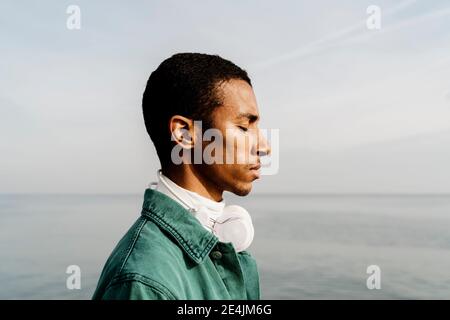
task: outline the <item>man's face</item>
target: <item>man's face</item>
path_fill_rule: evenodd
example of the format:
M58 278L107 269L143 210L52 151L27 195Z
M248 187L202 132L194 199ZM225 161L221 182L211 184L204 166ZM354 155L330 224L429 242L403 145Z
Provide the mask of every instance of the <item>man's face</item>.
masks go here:
M246 82L242 80L231 80L222 84L219 89L222 99L223 105L215 108L210 118L212 127L221 133L223 141L221 148L221 156L224 160L220 163L204 164L196 166L202 175L221 189L234 193L241 196L246 195L251 191L252 186L252 182L260 177L260 156L270 153L270 149L265 139L258 128L259 114L256 99L252 87ZM213 142L203 141L203 149Z

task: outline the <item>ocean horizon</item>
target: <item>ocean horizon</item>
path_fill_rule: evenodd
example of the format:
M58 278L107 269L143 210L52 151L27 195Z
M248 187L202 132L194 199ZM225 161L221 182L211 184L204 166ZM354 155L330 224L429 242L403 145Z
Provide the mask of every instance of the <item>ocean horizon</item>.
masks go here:
M450 194L312 194L252 194L246 197L226 196L226 203L243 205L251 214L255 228L255 238L249 251L257 261L260 275L261 299L450 299ZM140 215L144 194L0 194L0 256L2 263L0 269L0 299L90 299L106 259L124 233ZM70 290L66 287L67 269L71 265L78 265L81 271L81 289ZM381 271L381 288L370 290L366 284L368 277L367 266L377 265Z

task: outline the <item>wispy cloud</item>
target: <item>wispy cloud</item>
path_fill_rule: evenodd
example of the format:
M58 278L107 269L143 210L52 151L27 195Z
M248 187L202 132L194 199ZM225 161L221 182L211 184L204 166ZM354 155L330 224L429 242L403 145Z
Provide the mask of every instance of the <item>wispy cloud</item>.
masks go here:
M252 68L264 68L272 66L276 64L303 57L308 56L323 50L328 47L337 44L335 43L341 44L346 41L361 39L361 36L367 37L374 34L369 32L366 27L366 19L363 19L351 25L345 27L337 31L332 32L324 36L296 49L251 65ZM406 0L393 7L383 11L383 18L396 13L416 3L419 0ZM382 30L386 33L386 27ZM397 24L401 27L401 22Z

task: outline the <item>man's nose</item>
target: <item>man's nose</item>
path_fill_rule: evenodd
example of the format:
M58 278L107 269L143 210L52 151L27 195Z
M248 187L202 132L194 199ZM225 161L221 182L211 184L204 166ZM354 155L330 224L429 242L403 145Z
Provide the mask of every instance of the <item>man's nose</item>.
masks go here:
M262 156L270 155L271 151L270 145L269 144L267 140L260 130L259 130L258 134L258 138L257 155L261 157Z

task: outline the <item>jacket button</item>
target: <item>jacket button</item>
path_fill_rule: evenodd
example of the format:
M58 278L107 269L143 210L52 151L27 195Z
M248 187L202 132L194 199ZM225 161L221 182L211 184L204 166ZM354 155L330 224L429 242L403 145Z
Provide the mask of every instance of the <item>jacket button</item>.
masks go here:
M222 257L222 253L219 251L214 251L211 253L211 257L215 259L221 259Z

